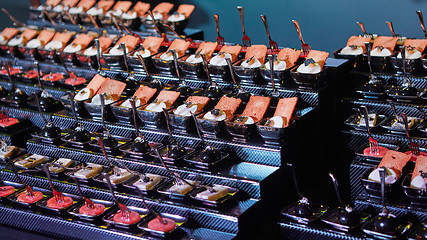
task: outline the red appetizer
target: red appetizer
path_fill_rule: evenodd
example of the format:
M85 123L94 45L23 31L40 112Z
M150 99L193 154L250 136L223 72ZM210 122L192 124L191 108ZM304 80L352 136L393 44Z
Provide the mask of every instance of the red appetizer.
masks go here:
M103 204L93 203L92 205L86 204L82 206L79 210L79 214L84 215L93 216L97 216L101 214L105 211L105 207Z
M369 156L378 157L382 157L390 150L385 147L379 146L379 152L371 152L371 148L369 147L365 148L363 154Z
M15 188L12 186L1 186L0 189L0 197L5 197L11 194L15 191Z
M21 69L17 68L10 68L9 66L9 71L11 76L12 75L16 74L21 73ZM4 75L8 75L7 69L2 69L0 72L0 74Z
M63 196L63 199L54 197L50 198L47 202L47 206L50 208L55 209L60 209L68 207L72 205L73 204L73 200L71 197Z
M64 76L60 73L51 73L49 74L48 74L42 77L42 80L50 82L56 82L64 78Z
M42 199L43 199L43 193L38 191L36 191L31 194L29 192L25 191L18 196L17 200L24 203L31 204L36 202Z
M29 79L37 78L38 76L38 74L36 70L30 70L26 72L23 76L24 78ZM43 75L43 73L39 73L42 75Z
M150 221L148 224L148 228L149 228L156 231L168 232L174 230L176 225L175 226L175 221L171 219L158 216Z
M131 225L137 223L141 218L139 213L135 211L130 211L127 213L120 210L114 215L113 221L114 219L114 222Z
M11 126L18 123L19 121L18 119L9 117L8 116L4 114L0 114L0 126L6 127Z

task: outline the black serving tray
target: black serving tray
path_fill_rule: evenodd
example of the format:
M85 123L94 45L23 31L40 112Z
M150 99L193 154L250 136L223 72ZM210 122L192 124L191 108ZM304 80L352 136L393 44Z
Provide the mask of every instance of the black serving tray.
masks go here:
M146 153L144 153L133 151L130 148L133 141L132 141L127 144L123 145L119 148L119 150L127 154L131 157L138 159L143 159L149 156L151 157L150 152ZM163 145L162 143L154 142L149 142L151 149L158 149L162 147Z
M105 211L99 215L95 216L91 216L82 214L79 213L79 209L86 204L83 200L81 203L75 205L69 209L68 208L68 213L82 220L91 221L95 221L100 219L110 212L114 210L116 206L114 202L96 199L90 199L93 203L98 204L103 204L105 207Z
M394 122L397 121L396 118L397 117L393 115L391 116L390 116L381 123L380 126L386 130L391 133L398 134L405 134L405 130L404 126L402 129L397 128L393 128L391 127ZM411 131L418 128L418 127L424 120L421 118L417 118L416 117L415 122L410 128L409 126L409 131Z
M361 211L355 210L359 215L360 217L360 221L356 224L351 226L347 225L345 225L339 222L339 216L340 210L343 208L335 208L329 211L328 211L320 217L320 221L321 220L332 227L333 228L338 230L347 232L356 228L368 221L371 216L371 215Z
M167 213L160 213L159 215L162 217L168 218L174 220L176 225L175 229L174 229L169 232L158 231L148 228L148 223L157 216L153 214L145 218L142 222L138 224L138 228L139 228L147 232L153 236L158 237L166 237L170 235L179 229L187 220L187 219L188 218L177 215L175 215Z
M362 231L368 234L377 238L386 239L395 239L401 236L408 230L411 228L412 224L411 222L400 219L398 219L399 223L394 233L388 232L389 233L381 232L377 232L373 223L378 219L379 215L373 218L362 226Z
M225 187L228 189L228 194L225 196L221 198L214 201L206 199L202 199L197 197L197 194L206 190L206 189L207 188L203 187L198 188L190 193L189 196L193 199L205 205L213 207L217 207L226 203L232 200L232 199L239 191L238 189L226 186L220 185L215 185Z
M209 162L204 162L200 161L199 156L202 150L199 150L195 151L183 159L195 167L201 169L209 169L215 166L219 163L226 159L229 155L229 153L221 151L219 151L220 153L220 158L217 159L217 160Z
M162 179L150 189L149 190L145 190L138 188L142 194L147 195L149 195L155 192L156 192L157 188L158 188L168 180L168 178L163 176L159 175ZM136 186L134 186L134 183L140 180L139 176L138 178L134 178L127 181L128 182L123 183L123 186L132 190L135 190Z
M309 204L313 206L318 210L311 216L309 217L302 217L294 215L290 212L296 207L299 202L299 201L296 202L288 206L284 209L280 213L287 218L299 223L304 224L308 224L312 222L317 219L324 214L329 210L329 207L324 206L320 204L312 203Z
M141 217L141 219L137 222L134 224L130 224L132 225L120 223L113 221L113 218L116 213L118 213L119 209L110 213L106 215L102 218L103 220L104 221L114 226L119 228L123 228L128 229L134 227L145 218L146 218L149 213L149 210L144 208L141 208L133 206L127 206L127 208L131 211L135 211L139 213Z
M181 194L174 192L168 190L174 185L174 181L172 180L170 180L166 182L161 186L157 189L158 192L172 199L182 200L186 198L188 196L194 191L197 189L195 187L186 194ZM192 180L184 179L187 181L191 181Z
M78 196L72 194L66 193L61 193L65 196L70 197L73 199L73 204L67 207L59 209L54 209L50 208L47 206L47 202L50 198L54 197L52 193L52 195L47 197L42 200L37 202L36 205L37 206L45 210L50 213L55 214L59 214L61 215L66 213L68 209L69 209L82 201L82 198Z
M130 142L132 139L124 137L112 135L112 137L116 139L118 142L117 146L113 147L108 147L104 145L104 148L106 152L111 154L117 152L121 146L122 146ZM96 138L97 136L101 137L103 135L97 134L96 133L92 135L91 140L89 143L89 145L100 151L101 151L101 147L98 142Z
M44 189L42 188L34 187L32 188L34 192L38 191L43 193L43 198L40 200L34 203L31 203L31 204L18 201L18 197L22 194L26 194L26 192L25 187L22 191L16 192L16 193L9 196L8 199L8 200L13 202L17 204L22 207L29 208L34 208L36 205L36 203L48 198L53 196L51 190Z
M413 174L407 174L403 180L401 185L405 194L412 204L420 206L427 206L427 193L426 189L420 189L414 188L410 186L412 175Z
M0 187L5 186L13 186L15 189L16 190L12 193L6 196L2 197L0 197L0 201L4 201L6 199L10 196L18 192L22 191L23 188L24 190L24 186L22 184L8 181L0 181Z
M187 154L179 158L173 159L175 158L169 158L167 152L168 146L170 146L171 145L167 145L160 148L158 149L159 153L162 157L165 163L172 164L172 165L175 164L180 161L185 159L188 155L192 154L195 150L194 148L189 147L185 147L186 151L187 149ZM153 151L151 154L152 157L158 159L158 157Z
M366 131L366 126L362 125L360 125L360 121L361 119L358 114L354 114L349 117L349 118L345 120L344 124L348 126L353 128L353 129L362 131ZM387 116L379 114L378 113L376 124L373 126L369 126L371 130L375 129L376 128L387 118Z

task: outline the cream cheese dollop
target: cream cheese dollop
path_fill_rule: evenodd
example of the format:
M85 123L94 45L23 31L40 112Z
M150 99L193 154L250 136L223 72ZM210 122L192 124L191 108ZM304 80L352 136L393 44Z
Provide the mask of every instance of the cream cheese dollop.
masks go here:
M165 110L166 108L166 104L163 102L156 102L154 103L150 103L145 109L146 111L157 112L162 112L164 108Z
M120 106L123 107L128 108L132 108L132 107L130 99L127 99L127 100L123 102ZM140 99L136 99L135 102L135 106L137 107L141 105L141 101Z
M118 45L114 46L111 50L110 48L109 54L114 55L123 55L123 50L120 45ZM125 50L127 54L129 51L128 47L127 46Z
M286 69L286 62L282 60L277 60L275 61L274 62L274 70L282 71ZM270 62L266 62L264 66L265 66L266 69L270 70Z
M103 13L103 9L101 8L93 7L87 11L87 14L90 15L95 16L104 14Z
M115 101L112 96L108 94L104 94L104 104L107 105L112 103L115 102ZM100 94L98 94L93 97L91 102L92 104L101 105L101 98Z
M411 51L405 50L405 58L408 59L417 59L421 58L422 55L420 51L416 50L409 50ZM397 56L397 58L401 59L402 57L401 53L400 52Z
M237 117L240 119L235 119L236 124L237 123L240 123L249 125L250 124L254 124L254 119L252 117L248 116L239 116L241 117Z
M46 43L45 49L50 50L58 50L62 48L63 47L63 43L59 41L53 41L49 42L47 45Z
M320 64L316 62L316 63L305 65L307 64L302 64L297 68L297 72L302 73L312 74L316 74L321 72L321 68Z
M138 54L141 55L142 58L146 58L150 56L151 56L151 52L147 49L144 49L146 50L136 52L134 55L136 58Z
M191 112L192 113L194 114L197 110L197 106L198 105L194 104L189 107L188 108L187 104L183 104L179 106L178 106L176 110L174 110L174 114L176 115L183 116L191 116Z
M411 182L410 186L414 188L425 189L426 189L427 179L424 178L420 175L419 175L415 177L414 178Z
M347 46L343 48L340 52L340 54L347 55L359 55L363 53L363 48L360 46Z
M41 41L38 39L33 39L29 41L26 46L28 48L39 48L41 45Z
M121 16L121 18L128 20L135 19L137 18L137 14L136 11L128 11L130 12L123 13Z
M161 13L157 12L153 12L154 18L156 20L161 20L163 19L163 15ZM152 19L151 15L148 15L146 19L148 20L152 20Z
M204 116L203 118L209 120L218 121L222 121L226 119L226 115L224 111L220 110L219 109L219 114L217 115L213 114L212 111L207 112Z
M18 37L16 38L12 38L8 43L9 46L17 46L23 43L23 37Z
M266 124L267 126L277 128L284 128L286 123L286 118L279 116L275 116L271 118L266 122Z
M254 58L250 60L249 59L242 62L241 65L242 67L249 68L257 68L261 66L262 65L258 59Z
M186 60L186 62L191 63L199 63L203 62L203 60L201 56L202 55L200 55L196 57L196 55L194 54L190 55Z
M169 17L168 17L167 21L172 22L176 22L185 20L185 15L180 13L174 13L174 14Z
M111 16L112 13L114 16L120 17L123 13L124 12L120 9L116 9L118 10L111 10L106 13L106 16L109 17Z
M95 56L97 53L96 47L93 46L89 48L84 51L84 55L89 56Z
M83 7L72 7L71 9L70 7L69 13L72 14L81 14L83 11Z
M390 50L386 49L388 48L377 47L371 51L371 56L382 57L390 56L391 54Z
M386 172L385 183L389 184L393 184L397 179L397 175L395 171L389 168L385 168L386 170ZM368 179L377 182L381 182L380 171L378 168L374 170L369 174Z
M93 96L94 92L92 89L86 88L84 88L78 92L75 96L74 99L77 101L84 101L89 99Z
M215 56L210 60L210 64L212 65L219 66L226 66L227 64L225 58L232 60L231 54L227 53L222 53L224 54L219 54Z
M160 59L168 61L170 61L174 59L172 53L173 52L167 52L163 53L160 57ZM178 53L175 52L177 59L178 57Z
M79 44L70 44L64 48L63 52L68 53L73 53L78 52L82 50L82 46Z

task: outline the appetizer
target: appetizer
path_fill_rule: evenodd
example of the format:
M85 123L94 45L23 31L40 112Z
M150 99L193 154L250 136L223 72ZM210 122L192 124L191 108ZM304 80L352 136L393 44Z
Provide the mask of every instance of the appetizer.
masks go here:
M78 178L87 179L91 178L100 173L104 168L102 165L91 163L88 164L88 165L81 169L75 172L73 175Z
M280 99L278 103L274 114L272 118L268 119L265 124L266 126L278 128L284 128L288 126L290 122L290 120L293 114L298 99L297 97L293 97L291 98L286 98Z
M51 30L42 30L38 36L37 37L37 38L30 40L26 45L26 47L32 49L41 48L51 41L55 35L55 32Z
M111 104L112 103L118 101L122 93L126 87L126 83L121 82L116 80L113 80L109 78L107 78L102 84L99 89L96 95L92 98L91 103L94 104L101 105L101 99L100 95L104 93L104 97L105 105Z
M398 38L394 37L382 36L378 36L380 37L375 38L371 52L371 56L376 57L384 57L391 56L392 52L393 52L397 42Z
M61 12L69 10L70 8L75 6L79 1L80 0L64 0L61 2L62 3L57 5L51 10L54 12L61 13Z
M298 60L301 53L301 51L292 49L290 48L285 48L280 50L274 63L273 69L278 71L282 71L292 66L294 66L295 62ZM266 69L270 70L270 64L271 63L267 62L263 65Z
M24 45L28 43L28 41L29 41L36 37L38 33L38 31L33 29L27 28L20 34L15 36L9 40L8 45L11 46L15 46Z
M134 57L136 53L142 54L141 55L142 58L146 58L158 52L164 39L160 37L149 36L147 37L146 37L142 44L143 49L136 52L135 51Z
M100 51L101 53L108 49L111 45L113 42L113 40L107 37L102 37L104 36L97 38L99 39ZM94 45L86 49L83 53L86 56L93 56L97 55L97 49L96 45Z
M195 8L195 6L194 5L186 4L181 4L178 8L176 12L175 12L167 18L167 21L172 22L179 22L189 18L189 17Z
M93 37L87 34L82 34L84 33L80 34L68 45L64 48L63 52L68 53L75 53L83 50L87 48L94 39Z
M174 193L181 194L181 195L185 195L194 189L194 188L191 184L194 184L195 182L196 181L186 180L189 184L185 183L187 182L181 181L174 181L174 183L167 191Z
M141 218L140 214L138 212L134 211L130 211L126 213L124 213L120 210L114 215L113 220L114 222L131 225L137 223Z
M148 227L148 228L156 231L169 232L175 229L176 225L174 220L167 218L158 216L150 221L149 220Z
M219 101L215 107L214 110L210 111L205 114L204 113L203 119L217 121L222 121L226 119L227 118L231 117L240 105L242 101L241 99L231 97L223 96Z
M91 98L97 93L101 86L106 80L107 82L107 78L102 77L102 76L98 74L93 77L93 78L86 87L86 88L81 89L75 96L74 99L77 101L83 101L87 100Z
M155 20L161 20L165 19L174 6L172 3L164 2L163 2L159 4L152 10L153 15ZM146 19L148 20L152 20L152 18L149 14Z
M134 49L138 43L139 42L139 38L136 37L131 35L126 35L122 37L121 37L114 47L110 49L109 54L112 55L119 55L117 56L123 55L123 50L121 46L121 43L125 43L124 44L126 48L126 53L128 53Z
M102 15L110 10L113 6L115 2L114 0L102 0L97 3L97 6L94 6L87 11L86 13L89 15L95 16L99 16Z
M70 197L66 196L63 196L62 199L60 198L57 199L55 196L51 198L47 201L47 205L49 208L56 209L62 209L68 207L72 205L74 200Z
M213 53L215 50L217 46L217 43L215 42L202 42L197 49L195 54L190 55L185 61L189 63L199 63L203 62L203 60L201 56L201 54L204 54L205 55L207 60L210 60L212 57Z
M257 68L264 64L265 58L267 51L267 46L263 45L252 45L246 49L246 52L244 61L242 61L241 66L247 68Z
M9 146L4 142L2 142L0 150L0 159L4 159L10 157L16 152L18 151L18 147L14 146Z
M50 11L51 10L58 5L62 1L60 0L46 0L45 4L44 5L42 4L38 6L37 10L43 11L44 10Z
M130 1L117 1L113 8L114 9L109 10L105 15L108 17L111 17L111 14L119 17L124 13L128 11L132 5L132 2Z
M327 58L328 58L329 54L330 53L326 52L315 50L311 50L307 56L306 59L303 64L302 64L297 68L297 72L301 73L312 74L316 74L321 72Z
M210 64L216 66L225 66L228 64L227 63L225 59L226 58L230 59L232 63L233 62L236 61L237 58L240 53L242 46L240 46L236 45L236 46L225 45L220 49L219 53L210 60Z
M15 188L12 186L0 186L0 197L5 197L15 192Z
M405 124L401 121L399 119L395 118L391 125L391 128L395 130L401 131L405 131ZM410 129L417 123L419 119L415 117L407 117L408 123L408 129Z
M249 101L246 106L242 114L234 119L234 122L244 124L253 124L258 121L262 119L264 115L267 110L270 103L270 98L268 97L256 96L251 96Z
M368 114L368 121L369 127L373 127L377 124L378 116L376 113L372 113ZM359 126L366 126L365 116L361 116L359 120Z
M129 108L133 107L131 105L130 99L135 98L135 106L138 107L144 105L149 102L150 99L156 94L157 90L157 89L146 86L140 86L131 98L130 98L125 101L120 105L122 107Z
M160 59L164 60L171 61L174 59L171 50L175 50L177 55L176 57L178 58L183 56L189 47L190 46L190 42L187 41L182 39L175 39L169 47L167 51L164 53L160 55Z
M47 158L47 157L41 155L35 154L34 154L25 158L14 163L16 166L26 168L33 168L41 164L48 159Z
M173 112L175 115L184 116L191 116L191 113L195 114L201 112L208 103L211 100L207 97L199 96L190 96L186 101L185 103L177 107Z
M53 163L61 165L62 167L54 165L49 166L49 170L50 172L59 173L65 171L65 168L62 168L65 167L69 167L73 164L73 160L65 158L59 158Z
M133 174L125 169L119 168L116 167L115 172L110 175L110 179L113 184L119 184L124 182L128 180L134 176Z
M58 32L54 35L53 39L44 46L44 49L49 50L62 50L71 39L73 35L70 33L66 32L60 33L62 32Z
M31 193L27 191L25 191L21 193L17 198L18 201L24 203L28 204L32 204L44 198L43 193L39 191L34 191Z
M212 201L215 201L222 198L228 194L228 188L223 186L215 185L201 192L196 195L196 198Z
M106 209L104 205L102 204L96 203L94 203L90 205L88 204L84 204L83 206L79 208L79 214L89 216L97 216L103 213L105 210Z
M388 150L387 152L382 159L377 169L374 170L369 174L368 179L376 182L380 182L381 181L379 168L384 167L385 167L386 171L386 175L385 182L389 184L391 184L395 182L400 176L403 168L406 164L411 158L411 156L404 153L399 152L391 150Z
M170 109L174 103L178 98L180 96L180 92L166 90L162 90L154 101L154 102L147 105L144 109L146 111L156 112L160 112L164 111L161 109Z
M427 177L427 156L423 156L421 155L417 158L415 167L413 172L412 175L410 186L414 188L422 189L426 189Z
M69 13L72 14L80 14L86 12L96 4L96 0L81 0L77 5L77 6L72 7L69 9Z
M404 42L405 52L405 58L408 59L417 59L421 58L422 55L426 46L427 46L427 39L408 39ZM400 52L399 53L397 56L397 58L402 58L402 56Z
M4 45L16 35L19 33L19 30L15 28L11 28L7 27L9 28L5 28L0 35L0 44L3 45Z
M162 181L163 177L159 175L147 173L146 175L145 173L145 178L141 178L133 184L134 186L139 188L140 190L147 191L151 190L158 184Z
M365 42L370 42L372 38L360 36L351 36L347 42L347 44L340 52L340 54L345 55L360 55L362 54L366 51Z
M133 8L133 11L130 11L127 13L132 12L136 12L137 16L137 17L141 18L145 16L148 10L150 10L151 5L149 4L151 3L146 3L139 1L138 1ZM123 18L125 17L123 16L122 16Z

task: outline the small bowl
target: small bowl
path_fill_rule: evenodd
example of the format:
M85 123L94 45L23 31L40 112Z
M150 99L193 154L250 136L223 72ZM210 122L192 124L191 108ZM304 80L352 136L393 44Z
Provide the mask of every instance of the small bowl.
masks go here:
M252 68L247 68L239 65L243 61L239 62L238 62L234 65L233 66L234 71L239 78L241 82L256 83L259 78L261 74L260 71L260 67Z
M386 130L391 133L398 134L406 134L405 128L403 124L399 125L399 127L392 127L393 123L394 123L397 121L396 116L392 115L393 116L390 116L381 123L380 126ZM417 127L425 121L421 118L416 118L414 119L415 123L411 126L409 127L409 131L419 128Z
M79 116L90 116L88 112L86 110L84 103L84 101L74 101L75 109L76 114ZM62 96L61 95L60 100L62 104L68 111L72 111L72 105L70 100L68 94L66 94Z
M113 55L105 53L104 54L103 52L102 57L107 65L109 66L109 68L116 70L122 70L126 71L127 70L124 62L124 58L123 55ZM108 52L112 48L110 48L105 51Z
M168 232L159 231L148 228L148 223L156 217L154 214L145 218L139 225L138 223L138 227L151 235L157 237L161 237L163 238L171 235L181 227L187 220L187 218L177 215L175 215L167 213L160 213L159 215L162 217L171 219L175 221L175 229L172 230Z
M358 61L362 61L366 58L365 57L363 54L355 55L345 54L341 54L341 50L344 48L341 48L333 52L334 58L346 59Z
M371 56L371 64L373 72L384 72L390 61L390 56L383 57L375 56ZM366 57L367 59L367 56Z
M369 235L382 239L395 239L403 235L412 227L412 223L411 222L400 219L396 219L397 223L397 225L394 229L393 228L394 232L378 232L377 226L376 228L373 222L377 221L380 216L381 215L379 215L366 222L362 227L362 231Z
M199 76L205 76L206 73L205 72L203 68L202 62L198 63L190 63L186 61L185 62L186 58L185 58L178 60L178 64L180 68L185 74Z
M166 145L158 149L159 153L162 157L165 163L170 164L175 164L180 161L185 159L188 155L192 154L195 150L194 148L187 147L183 147L185 148L187 153L181 157L177 158L172 158L168 157L168 149L170 145ZM156 159L159 157L153 152L150 155Z
M79 209L86 204L85 203L84 201L70 208L68 211L69 214L78 218L81 220L90 221L95 221L100 219L110 212L114 209L115 209L115 204L114 202L96 199L90 199L93 203L98 204L103 204L105 207L105 211L99 215L93 216L81 214L79 213Z
M136 226L142 220L146 218L149 213L150 213L148 209L136 207L134 206L127 206L127 208L131 211L133 211L138 212L141 218L139 221L131 225L122 223L115 222L113 219L115 214L118 213L119 210L115 211L110 214L107 215L102 218L103 220L104 221L114 226L119 228L123 228L128 229Z
M263 139L266 144L269 145L279 145L281 142L286 131L287 127L283 128L279 128L267 126L265 124L268 120L268 118L265 118L257 123L256 126L258 132ZM294 122L292 121L291 121L290 125Z
M151 128L161 128L165 126L166 126L166 120L163 111L159 112L146 111L146 110L142 108L143 109L137 109L137 113L140 118L146 127ZM168 111L171 109L167 110Z
M119 120L119 122L127 124L133 124L134 122L133 117L132 108L123 107L119 106L124 102L116 102L116 104L112 104L110 107L111 110L117 120ZM143 106L136 106L137 108L142 107L146 106L145 105Z
M32 137L35 138L43 143L55 145L59 145L62 141L62 138L68 135L69 133L69 132L65 130L61 130L61 132L59 136L51 138L49 137L45 137L43 134L43 130L41 130L31 134Z
M291 80L290 70L295 66L291 66L284 70L275 70L274 68L274 80L275 82L281 84L279 85L284 85L285 83L286 82ZM264 64L263 66L259 68L261 74L263 78L266 83L271 84L271 71L268 69L264 67Z
M157 70L163 73L167 73L171 74L175 76L176 74L176 72L174 64L174 60L165 60L155 57L152 58L153 63ZM156 56L159 56L163 53L158 53L160 54Z
M239 191L238 189L226 186L220 185L216 185L214 186L219 186L227 188L228 192L228 194L221 198L216 200L212 200L204 199L197 197L197 194L207 190L207 188L203 187L198 188L195 190L191 192L190 197L195 200L202 203L204 205L206 205L212 207L217 207L226 203L232 200L232 199Z
M362 184L369 195L374 198L381 198L381 184L380 182L376 182L368 179L369 174L374 170L377 168L370 168L360 177ZM389 183L385 183L385 196L390 196L393 191L397 191L396 187L400 184L398 184L400 178L395 181L395 182L391 184Z
M226 131L225 126L225 121L227 118L226 119L222 121L217 121L205 119L203 118L204 114L201 114L196 118L199 124L200 128L200 129L203 133L208 135L219 136Z
M211 76L216 78L220 78L221 79L230 81L231 77L230 71L228 66L227 65L221 66L216 65L208 64L208 68Z
M387 91L387 96L394 100L398 102L411 103L417 100L421 94L425 89L417 88L413 89L416 90L415 95L403 95L398 93L399 87L393 86L395 87L393 87Z
M229 155L229 153L221 151L219 151L220 153L220 157L217 159L213 161L209 162L202 162L199 157L202 150L198 150L196 151L184 158L185 161L191 164L196 168L200 169L204 169L204 170L213 168L214 167L221 162L226 159Z
M78 196L71 194L66 193L62 193L64 197L71 197L73 200L73 204L67 207L59 209L54 209L47 206L47 202L49 199L55 197L52 195L47 197L37 202L36 205L37 206L53 214L61 215L64 214L71 208L82 201L82 198Z
M75 132L70 132L72 133L65 135L67 136L62 137L61 140L66 143L72 147L80 149L85 149L87 150L91 141L91 139L90 139L86 141L78 141L74 140L74 136Z
M401 185L402 185L403 190L408 199L410 200L411 204L419 206L427 206L427 193L426 189L421 189L415 188L410 186L412 175L413 174L408 174L403 180Z
M301 204L300 201L298 201L288 206L281 211L281 214L287 218L296 222L303 224L308 224L314 221L327 212L330 209L327 207L319 204L313 203L307 203L311 206L313 213L309 215L305 216L295 214L297 211L297 207Z
M409 73L416 71L421 64L421 58L417 58L419 59L405 59L406 68L406 72ZM394 69L395 70L399 72L402 72L403 70L403 62L402 58L397 58L398 53L394 53L390 58L390 62Z
M177 109L172 109L168 111L168 115L170 120L170 124L172 127L174 131L183 132L188 132L186 133L194 132L196 126L194 120L192 116L186 116L178 115L174 114L174 110L176 110ZM196 117L205 112L197 112L193 114Z
M341 223L340 220L340 213L343 211L347 211L342 208L342 207L338 207L326 212L325 214L320 217L320 220L337 230L347 232L357 228L366 222L370 219L371 215L359 210L353 210L357 215L359 218L357 223L350 225Z
M188 24L189 20L189 18L185 18L184 20L171 22L166 20L166 24L170 26L178 33L183 33L184 30ZM171 31L167 31L170 32L172 34L174 33Z
M20 46L19 45L18 50L23 58L25 59L34 60L42 60L42 58L37 48L28 48L24 46Z
M300 73L296 71L299 65L294 67L294 68L290 70L290 74L293 80L299 87L304 88L310 89L319 87L323 84L322 81L323 80L325 75L326 75L327 67L324 67L321 72L314 74Z
M86 110L92 118L97 119L101 119L102 117L101 105L95 104L85 101L84 104L84 106ZM118 103L121 100L119 100L107 105L106 103L105 107L104 112L105 110L105 119L108 119L112 117L113 115L111 112L111 106Z

